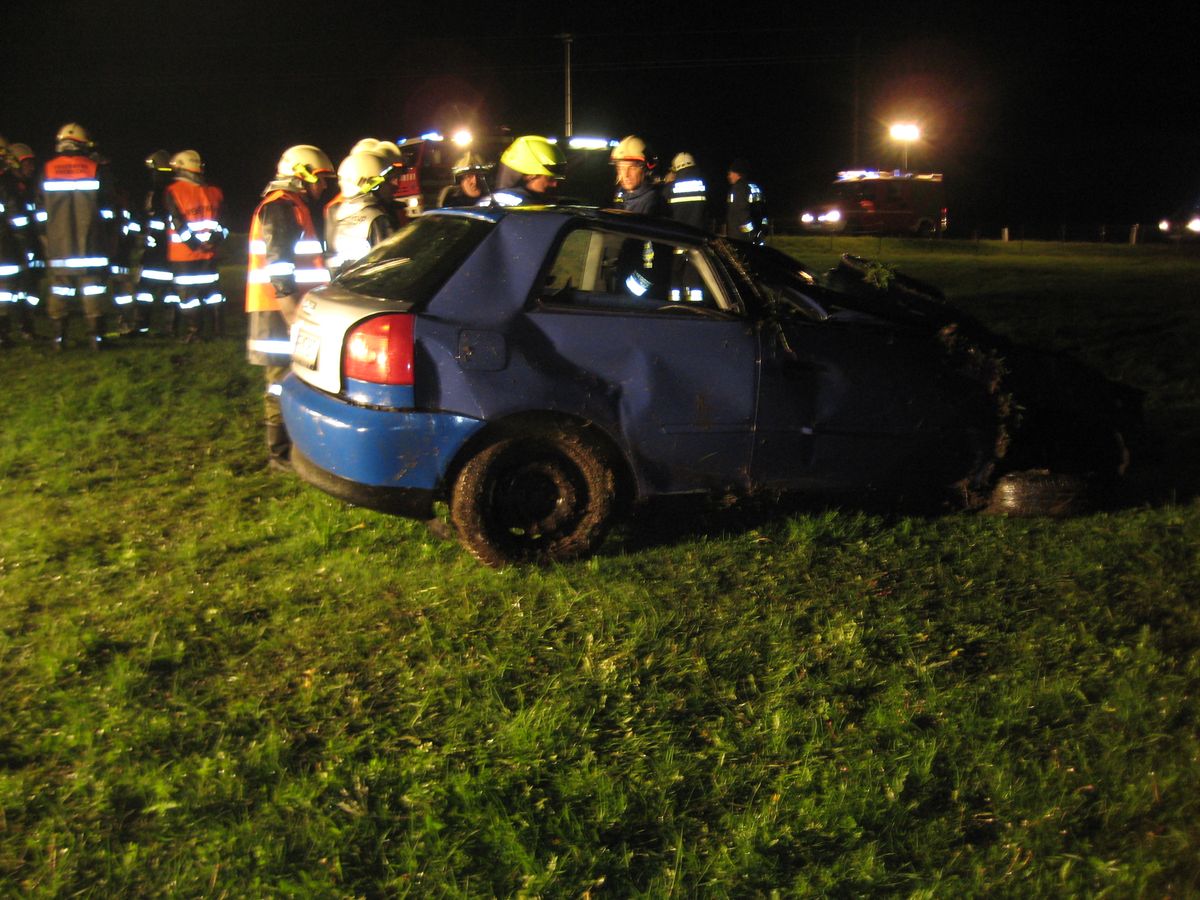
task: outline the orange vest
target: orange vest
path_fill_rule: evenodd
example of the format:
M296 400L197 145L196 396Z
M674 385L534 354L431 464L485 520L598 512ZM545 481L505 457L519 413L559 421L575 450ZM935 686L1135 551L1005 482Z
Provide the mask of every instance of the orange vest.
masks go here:
M166 188L164 193L171 198L175 209L184 220L178 223L172 215L169 225L168 260L176 262L214 259L216 253L216 242L211 240L211 236L222 233L220 219L223 195L220 189L212 186L196 184L185 180L176 180ZM198 236L203 244L198 247L191 246L188 242L191 236Z
M322 243L314 226L308 207L297 193L283 190L275 190L265 196L253 215L250 229L247 273L246 312L268 312L280 310L275 289L271 282L272 277L293 277L298 290L304 292L329 281L330 276L324 258ZM268 264L266 243L263 237L260 211L267 204L281 199L291 204L293 214L301 232L293 247L285 248L279 259Z

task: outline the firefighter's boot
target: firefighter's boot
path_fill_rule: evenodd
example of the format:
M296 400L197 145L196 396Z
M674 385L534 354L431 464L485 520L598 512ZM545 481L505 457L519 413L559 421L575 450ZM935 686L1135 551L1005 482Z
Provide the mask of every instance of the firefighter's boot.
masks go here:
M54 351L61 352L66 349L67 343L67 335L69 324L69 317L65 316L54 321Z
M291 472L292 468L290 459L291 441L284 424L279 424L267 423L268 466L272 471Z
M87 333L89 349L94 352L101 350L103 346L104 336L105 318L102 316L87 316Z

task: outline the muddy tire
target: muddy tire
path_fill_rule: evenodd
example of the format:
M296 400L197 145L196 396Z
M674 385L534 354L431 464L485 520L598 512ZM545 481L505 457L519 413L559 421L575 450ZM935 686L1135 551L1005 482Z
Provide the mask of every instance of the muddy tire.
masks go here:
M569 429L539 429L499 439L483 448L464 465L456 478L450 500L450 519L463 545L480 561L495 568L514 563L543 563L568 560L589 554L600 544L612 521L617 502L615 472L590 440L580 431Z
M1006 474L996 482L986 513L1016 517L1048 517L1063 518L1085 512L1091 507L1090 487L1087 480L1081 476L1044 470L1030 470Z

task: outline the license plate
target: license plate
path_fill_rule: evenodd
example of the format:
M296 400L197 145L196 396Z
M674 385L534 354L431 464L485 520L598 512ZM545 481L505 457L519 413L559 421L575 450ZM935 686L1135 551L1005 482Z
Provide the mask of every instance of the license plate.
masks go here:
M305 367L312 369L316 369L320 342L320 336L300 328L297 332L292 352L293 361Z

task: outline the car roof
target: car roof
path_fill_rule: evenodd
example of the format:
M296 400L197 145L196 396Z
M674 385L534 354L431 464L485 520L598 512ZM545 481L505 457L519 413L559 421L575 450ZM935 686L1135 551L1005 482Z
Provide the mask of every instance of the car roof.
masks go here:
M662 218L634 213L622 210L570 205L447 208L430 210L427 214L463 216L486 219L497 223L508 217L557 217L565 223L569 220L586 222L603 227L627 228L631 226L667 240L693 241L711 236L707 233L694 227Z

